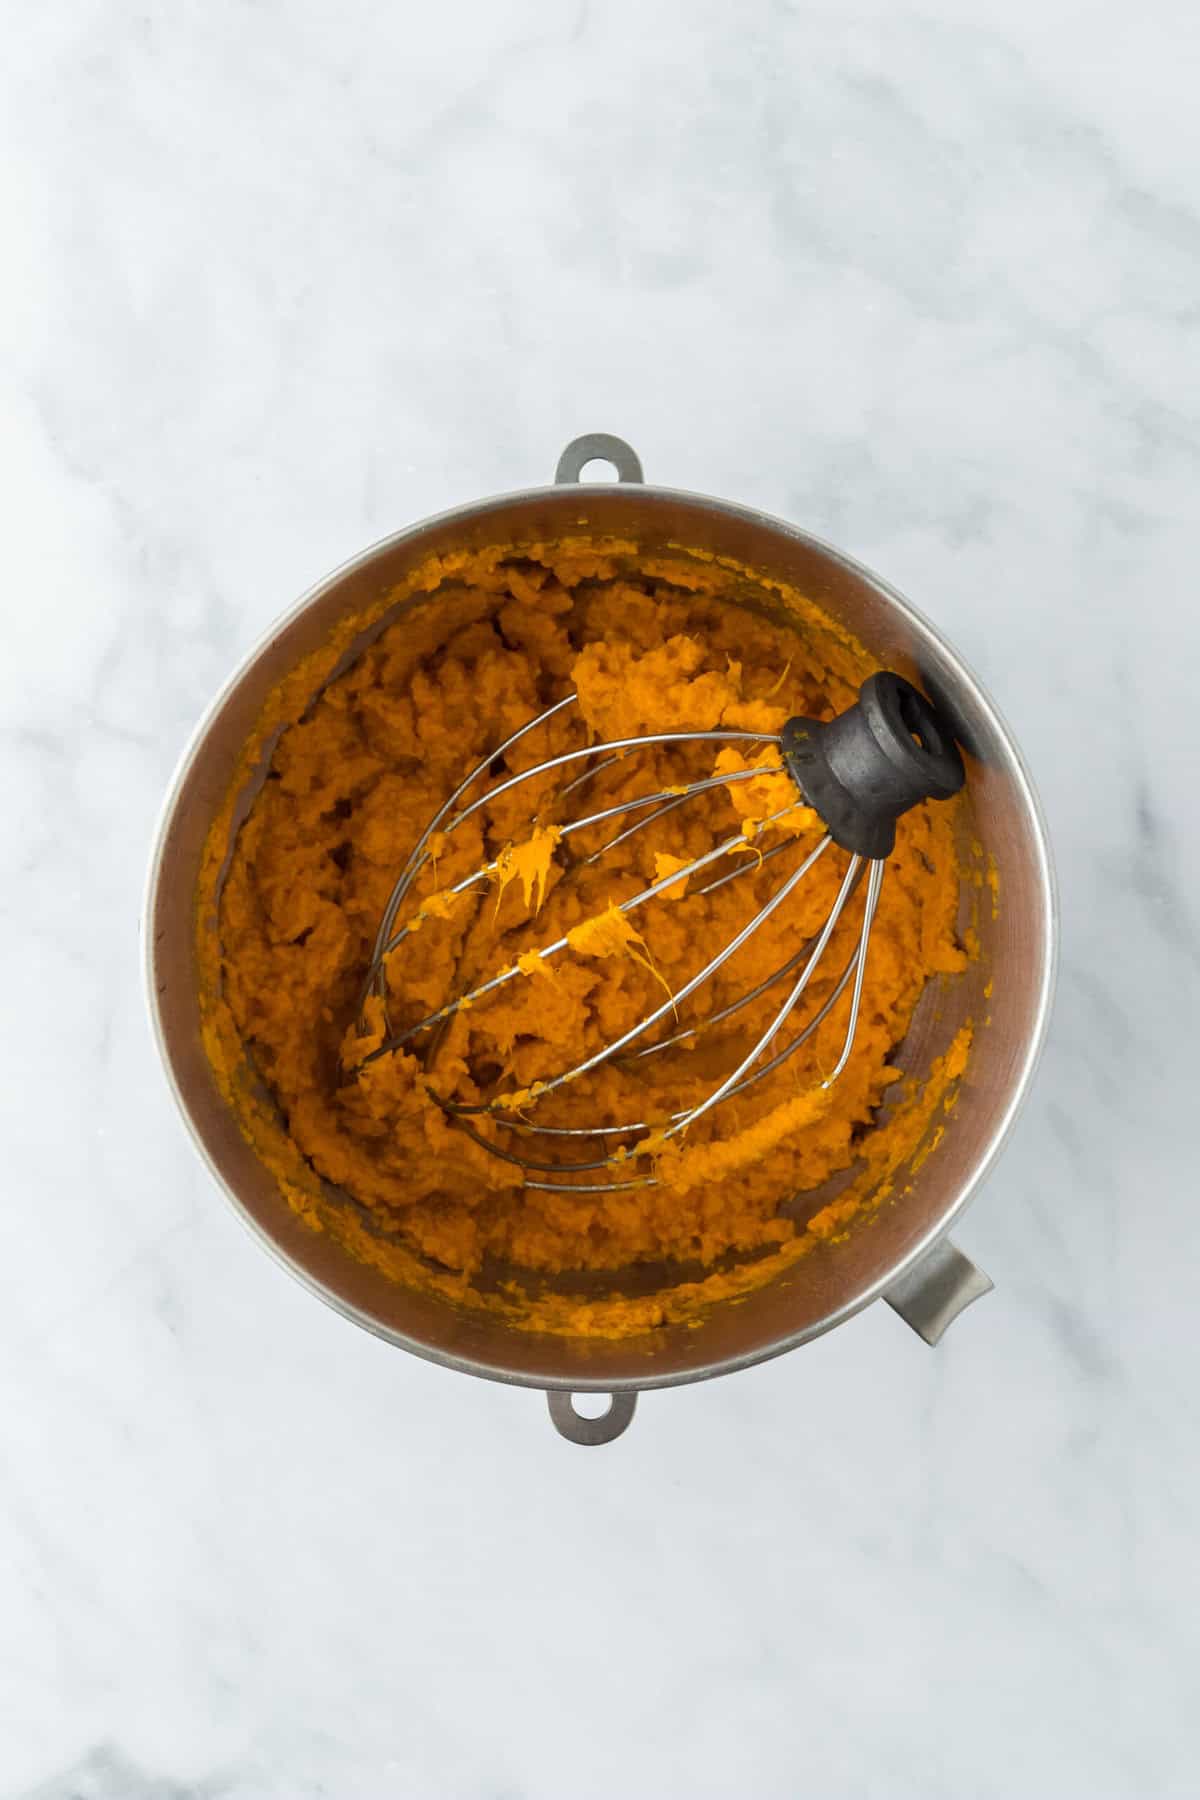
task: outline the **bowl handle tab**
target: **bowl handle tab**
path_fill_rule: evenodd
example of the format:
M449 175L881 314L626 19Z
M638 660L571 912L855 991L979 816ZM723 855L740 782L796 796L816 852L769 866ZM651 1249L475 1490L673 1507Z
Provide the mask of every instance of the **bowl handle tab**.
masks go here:
M570 442L560 455L555 474L555 484L580 483L582 469L593 461L608 462L614 469L620 483L644 483L644 476L640 459L632 447L623 439L607 433L592 433L580 436Z
M883 1298L927 1344L936 1345L952 1321L972 1302L993 1289L993 1281L947 1239L943 1239L885 1292Z
M576 1444L590 1446L608 1443L623 1433L633 1419L637 1398L636 1392L627 1390L610 1394L610 1408L599 1417L584 1416L575 1409L573 1393L557 1390L546 1393L551 1420L561 1436Z

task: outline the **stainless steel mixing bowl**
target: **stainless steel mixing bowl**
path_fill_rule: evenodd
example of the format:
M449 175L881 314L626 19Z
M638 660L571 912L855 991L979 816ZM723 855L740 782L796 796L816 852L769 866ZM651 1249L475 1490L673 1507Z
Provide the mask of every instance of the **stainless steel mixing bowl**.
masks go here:
M171 786L153 853L143 922L151 1020L177 1102L202 1157L259 1240L310 1290L359 1324L407 1350L467 1373L546 1390L557 1429L577 1443L600 1443L617 1436L631 1419L638 1391L725 1374L804 1344L882 1296L930 1343L991 1282L948 1242L947 1232L990 1170L1028 1090L1046 1030L1053 986L1057 928L1052 868L1044 823L1022 758L990 700L945 640L895 590L844 555L790 525L727 502L643 484L639 459L622 440L596 434L573 442L560 459L555 485L471 504L402 531L361 554L312 589L248 656L201 721ZM980 908L981 956L929 1007L920 1008L903 1050L906 1066L920 1072L968 1016L979 1026L960 1094L936 1151L903 1175L904 1198L884 1204L844 1243L819 1249L737 1305L716 1305L699 1325L674 1326L625 1341L580 1340L521 1332L485 1315L393 1284L300 1223L245 1139L218 1090L201 1046L195 931L196 884L204 839L233 778L238 756L269 690L346 617L366 610L430 555L455 549L548 540L583 532L632 538L649 552L680 546L724 557L798 589L847 626L878 660L922 685L950 719L969 759L965 828L996 863L1001 904ZM572 1393L610 1393L612 1408L600 1419L580 1416ZM613 464L618 481L580 485L582 469L597 459Z

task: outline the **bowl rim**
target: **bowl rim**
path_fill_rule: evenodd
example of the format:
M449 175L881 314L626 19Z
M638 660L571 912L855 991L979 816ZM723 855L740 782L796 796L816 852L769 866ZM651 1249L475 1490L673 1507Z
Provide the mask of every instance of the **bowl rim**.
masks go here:
M1058 885L1045 813L1024 756L1004 716L979 678L928 617L884 577L833 544L771 513L703 493L646 482L590 482L533 486L493 495L432 514L370 544L316 581L254 640L203 712L182 749L158 813L144 886L141 915L143 989L153 1037L167 1082L196 1153L240 1219L271 1258L324 1303L376 1337L442 1367L515 1386L552 1391L609 1393L647 1391L716 1378L769 1361L827 1333L882 1297L942 1242L990 1175L1028 1099L1047 1038L1058 975L1061 929ZM258 660L325 594L379 558L430 533L481 519L492 511L536 501L578 508L581 486L587 495L619 495L624 502L678 501L771 532L812 549L882 595L910 626L932 639L992 725L1007 754L1012 777L1031 828L1042 909L1042 973L1029 1035L1013 1071L1009 1099L954 1201L892 1267L820 1319L756 1348L682 1370L649 1370L644 1378L619 1379L553 1369L511 1369L438 1347L390 1325L339 1294L295 1258L249 1210L205 1143L181 1085L167 1038L155 979L155 921L164 857L179 800L213 726ZM548 1332L543 1335L550 1358L558 1338Z

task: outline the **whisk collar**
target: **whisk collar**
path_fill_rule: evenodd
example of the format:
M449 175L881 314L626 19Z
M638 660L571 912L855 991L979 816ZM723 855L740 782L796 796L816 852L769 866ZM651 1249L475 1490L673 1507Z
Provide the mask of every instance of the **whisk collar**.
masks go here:
M837 846L871 860L888 856L894 847L896 820L926 798L948 799L963 786L965 774L961 756L950 732L923 694L898 674L882 670L862 684L856 704L828 722L798 716L788 721L780 734L784 761L808 803L816 810Z

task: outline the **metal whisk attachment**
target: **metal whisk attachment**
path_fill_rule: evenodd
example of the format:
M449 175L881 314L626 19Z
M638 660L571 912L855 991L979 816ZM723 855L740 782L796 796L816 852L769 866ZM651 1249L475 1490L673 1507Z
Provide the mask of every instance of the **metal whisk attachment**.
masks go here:
M397 924L413 884L429 862L431 841L445 839L504 793L556 771L573 774L556 796L560 806L596 775L639 748L704 744L776 745L779 763L732 771L640 795L567 820L556 828L559 844L585 830L640 814L584 860L592 866L618 845L696 797L735 784L787 772L796 786L795 800L752 826L758 836L801 804L815 810L826 832L744 926L679 989L600 1050L521 1091L519 1116L511 1094L469 1105L434 1095L459 1126L495 1155L523 1169L528 1187L565 1192L608 1192L653 1184L654 1174L631 1174L630 1158L652 1133L656 1145L681 1135L704 1114L762 1080L801 1048L851 985L848 1020L839 1056L823 1085L836 1082L851 1056L862 999L869 941L898 817L927 798L949 798L964 785L964 764L951 734L922 693L895 673L881 671L864 682L855 704L829 722L793 717L777 735L731 730L646 734L568 750L468 796L513 746L578 701L572 693L520 727L479 761L429 821L392 889L377 932L361 1000L374 995L383 1003L386 1037L360 1060L359 1068L437 1033L460 1010L527 975L528 953L404 1030L394 1031L387 1017L387 962L413 931L416 918ZM521 1117L551 1094L616 1058L632 1063L664 1053L703 1029L707 1032L790 978L785 997L752 1047L702 1101L659 1120L638 1119L606 1126L554 1126ZM697 1025L681 1025L666 1037L643 1041L671 1014L678 1025L679 1011L791 896L832 844L850 853L848 864L823 927L759 984ZM740 830L621 903L617 911L627 916L685 880L690 893L710 893L796 846L792 837L730 872L714 873L719 863L748 840ZM866 877L858 940L823 1004L782 1049L771 1046L809 988L845 908ZM512 1146L540 1139L586 1153L585 1161L543 1161ZM501 858L480 867L446 891L455 897L496 877ZM567 934L536 948L537 959L549 961L569 948ZM507 1144L498 1144L471 1124L482 1116L505 1129ZM705 884L692 889L690 879L708 874ZM582 1181L587 1174L607 1174L608 1179Z

